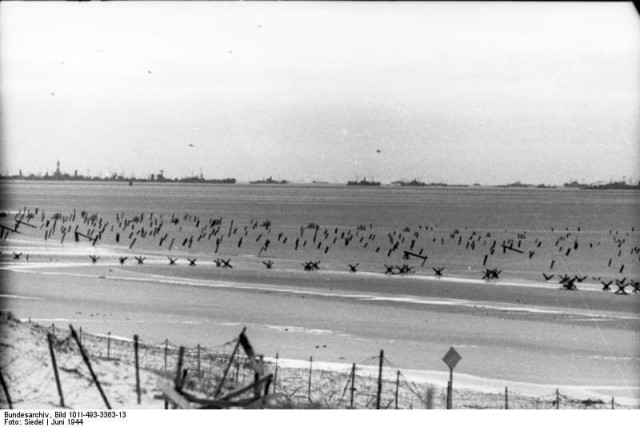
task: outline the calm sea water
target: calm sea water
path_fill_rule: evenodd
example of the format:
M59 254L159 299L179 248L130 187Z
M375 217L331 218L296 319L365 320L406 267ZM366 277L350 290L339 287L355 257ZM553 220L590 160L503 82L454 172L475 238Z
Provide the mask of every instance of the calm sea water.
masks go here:
M163 230L176 240L173 249L194 253L213 253L212 238L195 241L191 247L183 246L184 239L199 235L194 216L204 222L211 218L222 218L221 234L226 239L220 248L220 255L256 255L267 236L260 240L261 229L251 229L251 221L272 221L272 230L269 236L272 244L266 255L282 259L322 259L324 263L369 262L369 269L374 271L386 263L401 263L402 249L410 249L411 241L416 240L413 251L424 250L429 256L428 272L434 264L444 265L460 274L470 271L477 275L492 241L516 240L521 233L527 233L521 253L496 251L486 265L502 268L508 276L539 275L557 260L556 271L614 277L623 265L625 274L637 275L640 258L633 251L640 229L640 193L633 191L595 191L558 189L349 187L345 186L142 184L80 182L10 182L5 185L4 210L14 211L24 208L44 210L48 216L56 212L67 215L75 208L98 214L113 225L117 213L129 218L142 213L178 217L182 220L175 228L167 224ZM155 239L137 239L135 248L166 250L168 245L158 246L159 236ZM311 230L300 236L300 228L314 222L321 227L318 247ZM335 240L344 232L355 233L355 239L347 246ZM400 241L400 248L389 255L391 234L394 241ZM113 234L104 237L100 244L114 244ZM239 232L228 237L226 231L232 224ZM275 239L279 233L288 239L286 245ZM133 237L124 240L124 232L121 247L127 248ZM294 250L293 241L300 237L300 249ZM366 230L356 234L357 226L365 226ZM465 244L476 240L473 250ZM529 251L536 253L527 258Z
M553 189L457 188L408 188L386 187L372 188L337 186L291 186L223 185L139 184L132 186L118 183L10 182L3 185L5 210L15 210L24 207L39 207L47 211L68 212L75 207L105 214L120 212L137 214L143 212L189 214L235 218L240 221L254 219L269 219L280 224L298 226L312 221L326 227L372 224L379 227L398 227L436 224L441 227L483 229L540 230L581 227L583 231L629 230L640 227L640 191L596 191Z

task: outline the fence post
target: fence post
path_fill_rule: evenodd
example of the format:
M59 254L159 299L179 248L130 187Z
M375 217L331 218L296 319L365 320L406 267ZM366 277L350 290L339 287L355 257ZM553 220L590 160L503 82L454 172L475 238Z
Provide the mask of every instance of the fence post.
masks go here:
M397 411L398 407L398 395L399 391L400 375L400 370L398 370L397 373L396 385L395 400L395 408Z
M507 410L509 409L508 402L508 387L505 387L505 409Z
M273 393L276 393L277 380L278 366L278 361L279 355L277 352L276 357L274 372L273 389Z
M382 384L382 375L383 363L384 353L382 349L380 352L379 368L378 385L376 403L376 409L380 409L381 398Z
M559 389L557 387L556 392L556 409L559 409L560 405Z
M110 336L111 334L109 330L107 337L107 360L110 360Z
M224 370L223 375L216 388L214 395L214 398L218 396L224 384L228 372L231 367L235 357L237 351L240 344L240 338L238 338L235 345L231 355L228 363ZM238 382L238 365L236 365L236 385ZM246 331L246 326L242 331L239 337Z
M201 376L201 372L200 353L200 345L198 342L197 347L197 376L199 377Z
M355 382L355 375L356 365L354 362L352 366L351 379L351 384L350 403L350 408L353 409L354 400Z
M53 334L47 334L49 348L56 382L57 389L60 399L60 406L65 407L64 399L58 372L56 360L54 350L53 342L54 338Z
M7 385L2 374L2 372L0 369L0 382L5 395L6 396L9 409L13 409L12 402Z
M72 325L69 325L72 335L77 344L80 351L82 357L89 370L93 380L97 387L105 404L110 411L112 409L96 375L92 368L90 361L82 346L80 339L77 334Z
M615 400L613 399L616 399L612 396L611 404L611 408L612 410L615 409Z
M139 344L138 340L139 340L137 333L134 337L134 347L135 365L136 383L137 403L141 405L141 393L140 387L139 364Z
M311 403L311 395L310 397L311 390L312 372L312 362L313 360L311 355L310 357L309 375L308 382L308 399Z
M165 342L164 360L164 371L168 370L167 369L167 365L168 349L168 339L166 339Z

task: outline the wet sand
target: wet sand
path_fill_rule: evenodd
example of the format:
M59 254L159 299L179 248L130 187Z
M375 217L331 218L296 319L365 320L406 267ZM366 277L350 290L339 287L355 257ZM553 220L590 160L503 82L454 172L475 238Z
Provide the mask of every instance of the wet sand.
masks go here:
M451 345L464 357L455 371L471 388L511 385L510 389L552 391L556 386L569 387L609 397L639 399L640 381L638 349L640 325L637 295L625 296L602 292L560 290L558 284L510 285L502 283L468 283L461 279L456 282L425 276L390 277L382 274L335 271L258 270L236 263L233 269L216 268L212 263L170 266L160 258L146 260L144 265L120 265L116 259L102 259L96 265L72 256L55 263L4 263L2 306L21 318L64 327L70 323L95 334L139 335L148 342L168 340L186 345L216 347L234 337L244 325L257 350L268 357L302 360L348 364L369 360L384 348L386 357L399 368L421 372L413 375L437 379L447 372L441 358Z

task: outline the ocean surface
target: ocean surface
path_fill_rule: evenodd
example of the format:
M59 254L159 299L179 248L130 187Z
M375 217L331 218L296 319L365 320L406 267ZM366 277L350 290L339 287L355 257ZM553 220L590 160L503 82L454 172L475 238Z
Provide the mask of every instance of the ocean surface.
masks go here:
M163 232L149 239L123 232L118 247L129 246L134 239L136 249L167 251L171 239L176 239L170 251L211 256L254 256L290 260L320 260L324 266L337 263L361 263L364 270L385 271L384 265L408 263L416 265L417 273L432 274L431 267L444 267L449 274L476 277L484 267L500 268L504 277L542 279L541 273L581 274L596 277L617 277L623 265L622 275L638 276L639 254L632 251L640 234L640 191L591 191L564 189L359 187L313 185L307 186L278 185L197 185L136 183L133 187L125 183L9 182L4 185L4 211L39 208L39 213L69 215L75 210L97 215L113 226L118 213L120 220L142 215L165 216ZM212 219L220 219L220 233L210 235L203 224ZM108 227L98 245L115 245L115 235ZM403 250L428 256L424 264L417 258L403 259ZM158 244L164 232L170 233L162 245ZM501 249L503 242L519 251ZM171 215L180 221L175 224L168 223ZM259 253L268 237L270 246ZM260 226L270 220L270 231ZM214 253L218 236L223 239ZM310 224L320 227L317 235ZM79 228L87 233L91 226ZM188 246L182 243L193 236Z
M490 383L516 382L550 387L558 385L615 390L616 397L640 400L640 295L627 285L627 295L615 294L617 280L628 284L640 278L640 192L630 191L591 191L567 189L354 187L321 185L199 185L135 183L4 182L1 224L13 228L16 213L30 212L16 233L5 234L0 259L3 280L2 309L13 311L19 318L57 325L71 323L96 334L140 335L143 340L215 347L229 340L245 325L255 347L269 358L279 352L281 358L345 364L373 358L382 348L398 368L430 372L447 371L441 359L451 345L464 355L458 371ZM578 277L577 292L564 290L558 279L562 276ZM500 278L487 279L485 269L497 269ZM215 262L228 259L233 268L218 268ZM318 271L304 271L309 260L318 264ZM433 269L444 269L442 278L435 277ZM610 292L602 292L603 283L611 282ZM24 254L14 261L12 252ZM144 257L144 265L133 258Z

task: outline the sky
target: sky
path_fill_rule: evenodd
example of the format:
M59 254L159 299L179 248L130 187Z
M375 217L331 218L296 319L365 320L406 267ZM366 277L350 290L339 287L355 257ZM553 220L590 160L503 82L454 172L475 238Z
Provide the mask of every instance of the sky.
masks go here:
M640 19L631 3L508 3L199 2L1 2L0 11L1 173L52 173L58 160L64 172L105 176L114 172L144 177L162 170L168 178L202 174L207 178L235 177L240 182L270 177L298 182L322 181L341 182L366 177L387 183L399 179L490 185L517 182L557 185L572 179L588 182L640 177Z

